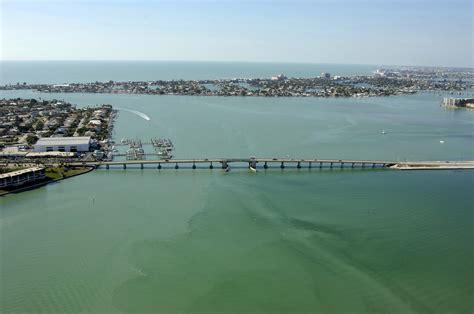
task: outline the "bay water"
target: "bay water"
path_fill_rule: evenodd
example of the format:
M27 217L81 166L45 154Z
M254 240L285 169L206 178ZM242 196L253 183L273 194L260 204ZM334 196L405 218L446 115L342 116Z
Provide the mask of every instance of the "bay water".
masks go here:
M474 171L407 171L337 168L269 169L250 174L247 169L233 169L228 174L219 169L129 169L102 169L40 188L0 198L0 312L95 313L154 312L165 313L465 313L473 311L474 274L473 227ZM0 98L25 97L65 100L80 106L108 103L120 108L114 131L114 139L164 137L174 140L176 158L259 157L414 160L474 160L474 112L467 110L446 110L439 106L442 94L428 93L406 96L367 98L277 98L162 96L94 94L47 94L30 91L1 91ZM2 82L44 82L57 83L81 81L130 80L267 76L281 72L294 76L304 76L317 71L346 75L371 73L376 66L248 64L194 63L118 63L85 62L53 63L35 63L33 67L27 62L2 66Z

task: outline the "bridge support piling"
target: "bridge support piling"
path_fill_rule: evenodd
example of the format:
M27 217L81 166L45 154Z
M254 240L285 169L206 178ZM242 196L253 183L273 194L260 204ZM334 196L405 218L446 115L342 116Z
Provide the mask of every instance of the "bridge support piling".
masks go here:
M227 165L227 161L223 160L225 161L222 161L222 169L226 169L228 164Z
M144 167L143 162L140 167L141 167L142 170Z
M157 169L162 169L161 163L158 163Z
M321 161L319 164L319 168L322 168L323 163Z
M297 164L297 168L300 169L301 168L301 164L299 161Z
M366 167L365 166L365 163L362 163L362 168Z
M107 171L109 169L109 165L107 163L106 167Z
M311 169L312 167L312 162L310 161L308 165L308 168Z
M127 167L127 165L125 164L123 164L123 169L126 169Z
M213 165L211 161L210 164L209 168L212 169L213 169Z
M177 162L175 165L175 168L176 170L179 169L179 166Z
M263 167L265 168L263 169L265 169L269 168L268 167L266 160Z
M340 167L343 168L344 168L344 162L341 162L341 163Z
M354 168L354 161L351 165L351 168Z
M284 162L281 162L280 168L283 169L285 168Z
M373 162L372 168L375 168L376 164L374 163Z
M192 169L196 169L196 165L194 161L193 164Z
M330 168L333 168L333 162L330 163Z

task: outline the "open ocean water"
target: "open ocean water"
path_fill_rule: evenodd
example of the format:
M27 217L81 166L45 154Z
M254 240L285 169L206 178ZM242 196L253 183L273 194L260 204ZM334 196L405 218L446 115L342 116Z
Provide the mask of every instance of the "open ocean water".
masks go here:
M474 289L474 190L474 171L431 171L409 172L362 169L271 169L254 173L239 168L225 174L219 169L117 169L97 171L30 191L0 198L0 312L90 313L133 312L188 313L472 313ZM474 160L474 110L444 110L439 106L442 95L434 93L378 98L260 98L123 95L97 94L40 94L29 91L1 91L0 97L29 97L64 100L83 106L106 103L122 108L115 126L115 138L171 137L176 147L176 158L246 157L349 158L428 160ZM58 83L117 80L189 79L232 77L265 77L282 72L290 76L317 76L323 71L338 75L368 74L377 66L152 62L1 62L1 83L36 82Z

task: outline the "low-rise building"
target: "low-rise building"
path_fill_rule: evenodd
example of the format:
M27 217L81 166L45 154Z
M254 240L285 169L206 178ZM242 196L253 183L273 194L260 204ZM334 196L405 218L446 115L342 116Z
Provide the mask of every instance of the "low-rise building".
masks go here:
M91 137L88 136L84 137L54 137L40 138L34 146L34 152L49 152L53 151L66 152L88 152L90 149Z
M474 99L464 98L455 98L445 97L443 100L443 106L447 107L456 108L468 107L469 108L474 108Z
M24 184L30 182L46 178L45 177L45 168L39 167L32 167L34 168L29 168L10 172L2 174L0 174L0 188L9 187L19 186Z

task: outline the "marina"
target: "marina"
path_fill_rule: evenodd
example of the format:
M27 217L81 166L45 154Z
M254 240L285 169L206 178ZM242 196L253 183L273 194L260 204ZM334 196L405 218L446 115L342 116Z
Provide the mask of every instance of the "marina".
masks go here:
M115 157L126 157L126 160L145 160L149 156L154 156L161 159L169 159L173 157L172 151L173 153L174 145L170 139L154 138L151 139L150 142L143 142L139 139L128 139L124 138L118 143L112 145L111 150L107 156L107 160L110 161ZM114 147L118 147L123 146L129 146L125 153L121 153ZM152 146L154 150L154 153L147 153L143 147L144 146Z

